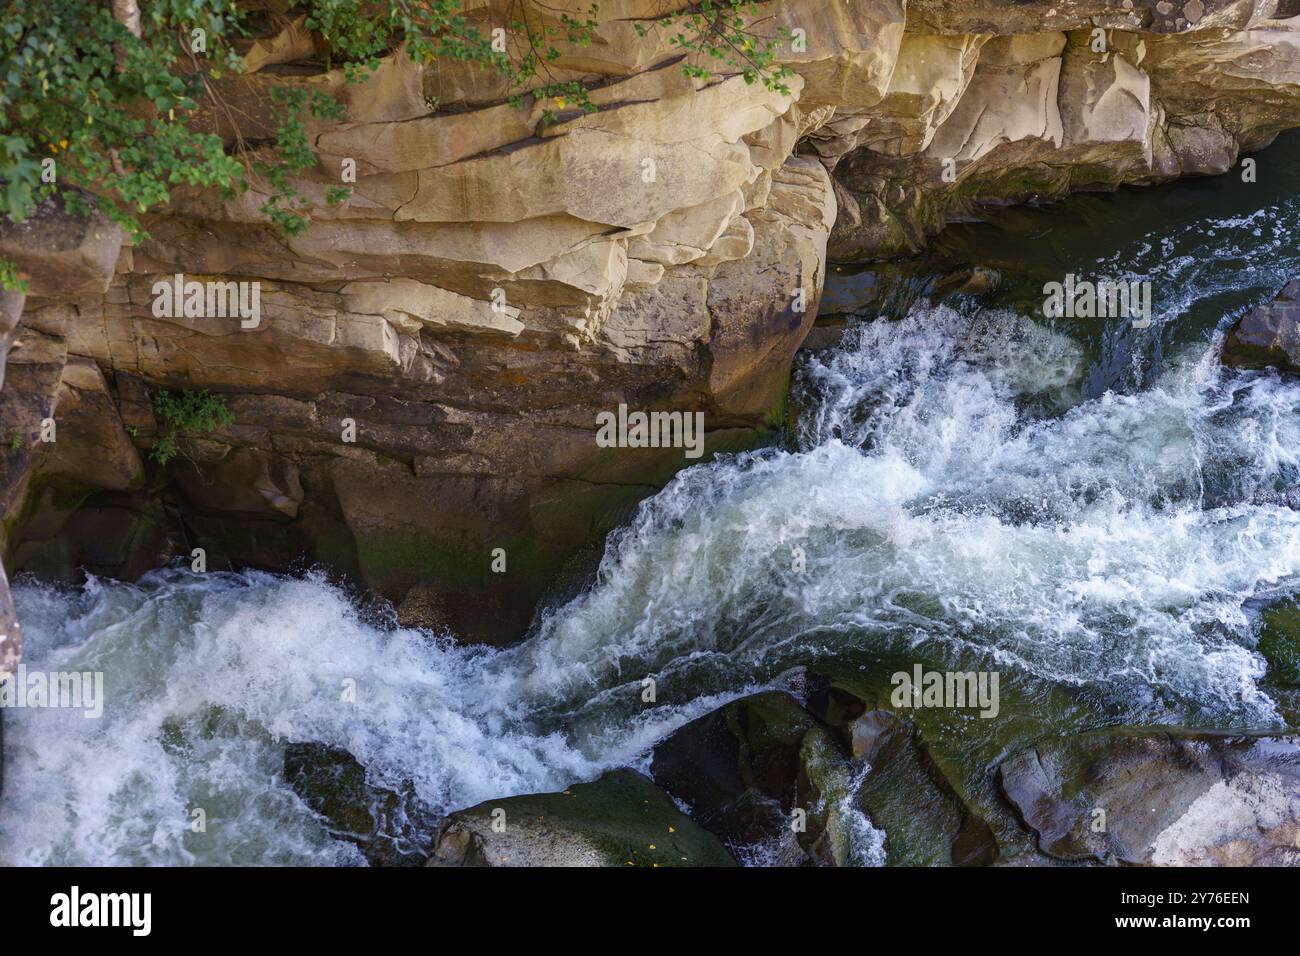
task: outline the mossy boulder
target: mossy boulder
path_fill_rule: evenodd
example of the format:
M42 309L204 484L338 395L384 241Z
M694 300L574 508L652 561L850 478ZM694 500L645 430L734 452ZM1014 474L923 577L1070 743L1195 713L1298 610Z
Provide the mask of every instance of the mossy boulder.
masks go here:
M365 769L349 751L316 743L291 743L286 748L284 759L284 778L309 808L319 816L332 837L355 844L372 866L418 866L424 864L437 826L437 816L416 794L409 782L396 790L377 786L368 781Z
M1268 608L1262 616L1259 638L1259 650L1268 662L1268 676L1271 681L1284 687L1300 687L1300 602L1292 599Z
M997 844L999 863L1021 856L1039 857L1033 836L1003 799L996 782L996 764L1007 754L1023 748L1024 742L1071 731L1098 719L1089 703L1077 689L1061 687L1017 673L1002 672L999 687L999 710L996 719L984 719L975 708L897 706L895 676L900 672L911 674L917 662L927 671L978 671L987 665L962 650L949 657L906 651L877 652L867 662L825 661L808 678L808 708L850 743L856 721L869 711L886 711L905 722L924 758L919 765L909 759L910 774L918 779L939 779L939 789L950 788L958 802L990 827ZM915 857L903 846L911 818L906 800L900 800L895 811L882 791L865 809L875 825L887 831L891 864ZM950 851L955 832L942 827L932 833L933 851L915 851L945 865L953 862ZM873 765L863 784L870 794L875 771L907 777L901 770L888 771L878 755L873 762L862 749L860 724L857 753Z
M494 799L450 815L440 827L428 862L434 866L686 866L731 867L738 863L715 836L683 814L669 796L644 775L626 768L609 772L591 783L574 785L561 792Z
M803 739L818 723L790 694L772 690L737 700L682 727L655 747L650 771L657 783L689 807L693 819L731 845L752 844L770 837L788 825L789 815L795 805Z

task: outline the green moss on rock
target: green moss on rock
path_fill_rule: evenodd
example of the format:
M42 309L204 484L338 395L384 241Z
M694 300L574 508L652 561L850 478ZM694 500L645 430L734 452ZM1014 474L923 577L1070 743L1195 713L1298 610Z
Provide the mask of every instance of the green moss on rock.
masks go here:
M1293 599L1268 609L1263 614L1259 640L1259 650L1269 663L1268 674L1269 678L1279 684L1294 687L1300 686L1300 604Z
M625 768L609 772L592 783L574 785L561 792L495 799L451 815L442 825L430 861L430 865L557 866L730 867L738 864L714 836L684 815L669 797L644 775Z

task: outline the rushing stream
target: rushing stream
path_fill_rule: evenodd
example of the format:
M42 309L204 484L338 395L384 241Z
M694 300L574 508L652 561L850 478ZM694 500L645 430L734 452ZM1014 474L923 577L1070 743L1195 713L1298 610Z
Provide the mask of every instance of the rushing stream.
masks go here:
M976 801L990 761L1033 732L1122 722L1268 727L1285 723L1285 708L1267 684L1253 626L1259 604L1300 588L1300 511L1293 510L1300 459L1300 381L1219 367L1216 337L1239 314L1300 272L1300 173L1268 175L1300 156L1295 137L1262 154L1260 184L1221 180L1072 200L1047 210L1006 212L1001 223L952 229L936 253L999 266L1010 280L992 300L915 301L904 317L853 324L840 347L801 358L794 389L800 412L784 444L687 468L611 539L593 587L548 614L527 642L506 650L477 649L373 620L321 576L155 572L134 585L94 579L78 590L20 581L15 588L31 668L105 672L107 705L99 721L70 710L13 710L4 715L5 783L0 806L0 863L361 863L353 846L332 840L283 778L284 743L312 740L352 751L378 785L410 783L433 808L446 811L502 795L557 789L615 766L641 766L650 747L677 726L757 687L796 685L801 668L879 684L881 674L914 660L1001 672L1008 720L937 736L936 755L966 769ZM1157 321L1138 331L1122 320L1047 321L1032 312L1043 282L1068 272L1152 281ZM656 680L657 704L641 703L643 678ZM192 832L191 811L204 808L207 832Z

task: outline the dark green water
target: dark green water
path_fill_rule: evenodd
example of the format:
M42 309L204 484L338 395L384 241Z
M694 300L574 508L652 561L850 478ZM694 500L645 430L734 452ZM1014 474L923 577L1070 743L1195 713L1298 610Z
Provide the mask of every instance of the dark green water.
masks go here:
M1216 360L1215 334L1300 271L1300 137L1289 137L1259 156L1259 183L1227 178L1072 199L1041 210L996 210L985 224L952 227L925 260L834 274L827 302L877 295L837 346L801 359L792 404L799 410L784 444L687 468L612 537L592 588L552 611L524 644L504 650L469 649L417 632L378 628L320 577L156 573L133 585L97 581L78 591L17 586L30 666L105 671L110 704L101 721L17 710L6 724L7 785L0 820L0 861L88 863L357 863L356 849L332 840L280 776L287 741L313 741L354 753L376 786L412 789L438 812L512 794L553 790L644 759L652 746L683 723L760 687L800 687L808 674L825 674L877 705L887 705L893 672L925 669L998 671L1001 697L997 718L940 708L910 712L936 761L995 829L1008 856L1028 846L992 789L995 761L1043 736L1120 724L1258 728L1287 726L1296 712L1258 649L1258 609L1300 589L1300 515L1275 501L1300 487L1300 383L1271 373L1224 371ZM1118 318L1047 322L1040 314L1043 284L1068 274L1152 282L1156 322L1142 330ZM975 264L1000 270L1004 284L988 297L924 297L938 275ZM225 824L192 834L187 809L200 804ZM342 680L355 681L365 706L338 706ZM657 682L653 707L642 701L643 679Z
M1135 331L1128 323L1079 320L1060 322L1089 355L1088 394L1093 398L1106 390L1136 387L1158 375L1163 356L1185 344L1203 341L1253 306L1272 297L1288 279L1300 276L1300 130L1282 134L1272 146L1256 155L1256 182L1244 182L1239 169L1222 176L1185 180L1156 187L1128 187L1112 193L1081 194L1046 206L985 207L985 222L952 225L937 237L925 256L900 263L860 269L842 265L828 277L828 308L873 300L860 314L899 313L940 285L939 277L975 265L997 270L1003 279L997 293L981 298L981 305L1041 316L1043 285L1071 273L1081 278L1139 279L1152 281L1156 327Z

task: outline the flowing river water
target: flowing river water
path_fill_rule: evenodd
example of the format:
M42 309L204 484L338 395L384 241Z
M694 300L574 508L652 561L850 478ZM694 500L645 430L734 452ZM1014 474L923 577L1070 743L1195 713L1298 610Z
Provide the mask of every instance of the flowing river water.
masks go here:
M385 625L320 575L151 573L135 584L93 579L75 590L21 579L14 588L31 668L105 673L106 712L95 721L74 710L9 710L5 715L0 864L363 863L354 846L334 840L284 780L285 744L305 740L348 749L378 786L410 786L439 812L510 794L554 790L617 766L644 766L648 749L678 726L756 688L798 686L803 672L830 674L869 697L913 662L1001 673L1003 719L931 714L922 724L933 753L1002 835L1012 831L993 805L989 767L1038 735L1119 723L1268 728L1294 722L1294 702L1270 685L1256 641L1259 606L1300 589L1300 512L1287 506L1300 486L1300 380L1221 368L1217 339L1232 320L1300 273L1300 138L1289 137L1259 156L1259 183L1222 178L1071 200L1043 210L1002 210L988 224L953 227L925 263L897 267L890 318L851 323L838 347L801 356L794 383L794 415L781 444L687 468L612 536L593 585L547 613L526 642L505 650L460 647L448 638ZM1040 287L1066 274L1152 281L1156 322L1142 330L1121 319L1043 320ZM920 277L945 258L1000 267L1008 280L992 298L927 300ZM862 859L879 862L879 833L864 825ZM643 678L655 678L657 703L641 702ZM194 807L207 813L205 833L191 827Z

